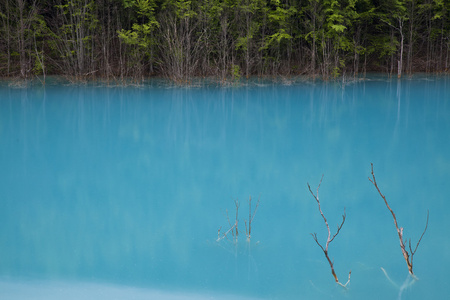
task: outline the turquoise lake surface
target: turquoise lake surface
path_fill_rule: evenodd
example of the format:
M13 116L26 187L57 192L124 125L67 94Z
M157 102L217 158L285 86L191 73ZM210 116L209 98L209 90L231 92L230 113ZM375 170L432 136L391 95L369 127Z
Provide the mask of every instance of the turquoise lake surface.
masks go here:
M45 87L30 84L21 87L0 83L0 299L375 299L446 299L449 295L448 274L450 267L450 76L417 76L400 79L374 75L363 80L340 82L305 81L273 83L255 80L239 86L222 87L211 84L188 87L178 87L156 80L142 86L117 87L98 84L75 85L49 81ZM380 189L395 213L399 226L414 248L424 229L429 211L428 227L414 256L413 269L418 281L409 276L392 216L371 181L371 162ZM351 280L346 289L336 284L326 257L311 235L317 233L318 240L324 247L327 240L327 228L307 184L315 192L323 174L319 192L321 208L334 235L345 211L346 219L340 232L329 245L328 253L340 282L345 283L351 269ZM252 215L259 198L259 204L251 224L251 240L247 241L250 196ZM236 222L236 203L239 203L237 241L228 231Z

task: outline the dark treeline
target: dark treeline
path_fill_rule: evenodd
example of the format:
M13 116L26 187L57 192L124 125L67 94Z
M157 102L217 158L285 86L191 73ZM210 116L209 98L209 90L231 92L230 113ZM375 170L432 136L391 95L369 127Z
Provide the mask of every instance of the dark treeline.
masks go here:
M285 76L304 74L329 78L341 75L352 75L375 71L401 75L414 72L448 72L450 63L450 0L189 0L0 0L0 76L30 78L36 75L56 74L80 79L93 77L117 80L128 78L139 80L148 76L164 76L182 82L196 76L215 76L221 79L268 75Z

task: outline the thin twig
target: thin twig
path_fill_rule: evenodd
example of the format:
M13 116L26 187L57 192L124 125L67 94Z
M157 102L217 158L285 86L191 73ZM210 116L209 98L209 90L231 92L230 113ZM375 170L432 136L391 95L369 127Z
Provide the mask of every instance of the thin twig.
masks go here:
M233 230L235 227L235 225L234 225L228 229L225 233L224 232L221 238L220 236L220 232L221 228L219 228L218 233L218 237L216 241L218 242L223 239L226 238L228 239L227 235L231 232L233 232Z
M226 209L226 215L228 223L230 227L230 229L235 227L233 226L235 225L231 225L231 224L228 213L228 209ZM232 234L234 237L234 233L232 230Z
M237 243L238 235L238 210L240 205L238 199L236 199L235 202L236 209L235 224L235 240Z
M427 216L426 225L422 234L418 241L414 250L414 251L412 250L411 243L411 238L409 241L409 246L411 253L411 259L410 264L411 262L411 269L413 265L413 260L414 254L415 254L420 243L426 231L428 226L429 216L429 210L427 210Z
M238 210L240 205L238 199L236 199L235 201L234 199L236 210L236 211L234 223L231 223L230 219L227 208L226 211L226 217L229 225L229 229L224 233L223 232L222 236L220 235L221 227L219 228L218 233L218 237L216 241L218 242L225 238L229 239L228 238L228 233L229 235L230 231L233 238L234 243L237 243L239 233L238 226L239 219L238 218Z
M251 204L252 198L250 195L249 200L249 214L248 229L247 226L247 222L245 219L244 221L246 229L247 241L250 241L251 237L251 227L252 223L257 211L260 202L260 198L258 198L258 200L252 215Z

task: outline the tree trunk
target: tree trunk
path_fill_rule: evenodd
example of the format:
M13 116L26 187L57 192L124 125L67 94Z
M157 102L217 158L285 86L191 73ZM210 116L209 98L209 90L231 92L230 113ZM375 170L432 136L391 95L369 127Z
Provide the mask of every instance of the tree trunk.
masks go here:
M18 48L20 64L20 77L25 78L27 74L26 70L25 43L25 31L24 14L25 4L24 0L17 0L17 6L19 14L19 18L18 39Z
M400 46L400 59L398 63L398 78L401 78L402 74L403 64L403 57L404 45L404 41L403 26L404 20L400 19L399 20L399 30L401 39Z
M313 77L315 77L315 73L316 47L316 6L314 6L314 10L312 16L313 34L313 39L311 53L311 57L310 66Z

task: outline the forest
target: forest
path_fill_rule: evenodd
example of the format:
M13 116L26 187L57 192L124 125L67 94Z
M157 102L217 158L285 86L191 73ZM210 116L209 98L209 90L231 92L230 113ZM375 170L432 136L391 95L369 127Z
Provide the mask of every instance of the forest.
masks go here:
M329 79L344 76L356 76L370 72L380 72L399 77L417 72L441 73L450 71L450 0L97 0L0 0L0 77L31 79L37 76L59 75L78 80L99 78L118 81L131 79L139 81L152 76L161 76L177 82L185 82L198 77L214 77L220 80L236 79L254 76L291 76L304 75Z

